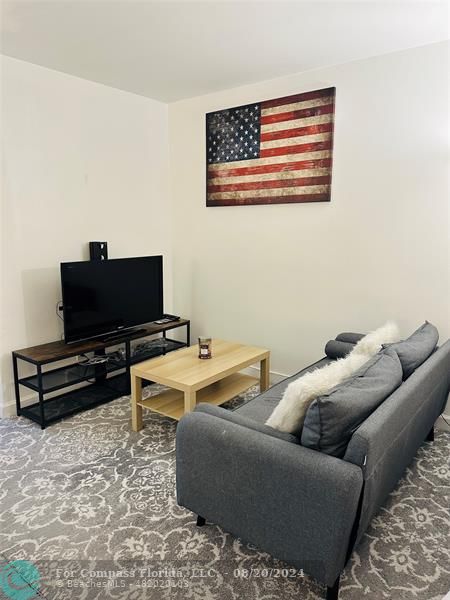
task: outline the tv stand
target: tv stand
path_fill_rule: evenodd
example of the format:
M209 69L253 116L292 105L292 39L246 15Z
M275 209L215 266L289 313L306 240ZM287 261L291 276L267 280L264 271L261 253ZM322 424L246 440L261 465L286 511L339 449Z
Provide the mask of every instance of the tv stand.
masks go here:
M190 320L181 319L178 321L160 324L151 323L141 328L120 332L120 337L114 335L103 340L95 339L76 343L66 344L61 340L12 352L17 415L26 417L36 422L44 429L48 425L67 416L105 403L122 396L130 394L130 372L131 366L146 360L190 345ZM99 357L107 356L106 349L112 346L120 346L121 354L106 362L81 363L75 360L67 364L67 359L89 354ZM38 402L22 406L21 393L22 386L37 393ZM186 327L186 342L181 342L167 337L167 332L181 327ZM19 360L35 366L36 374L19 376ZM151 343L141 346L141 350L137 353L131 342L147 337L156 335L160 336ZM47 395L64 389L63 393L48 398ZM66 361L63 365L56 365L60 361ZM111 353L117 348L111 348Z

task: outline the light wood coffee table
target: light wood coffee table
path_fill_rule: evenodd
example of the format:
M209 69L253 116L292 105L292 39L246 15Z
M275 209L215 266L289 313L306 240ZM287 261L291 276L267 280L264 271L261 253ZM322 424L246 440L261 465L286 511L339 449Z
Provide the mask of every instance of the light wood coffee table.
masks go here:
M206 402L217 405L221 404L259 383L261 392L269 388L269 364L270 354L269 350L215 339L212 343L212 359L199 359L197 345L171 352L167 355L149 360L131 367L131 384L132 430L139 431L142 427L142 409L146 408L178 420L186 413L193 410L197 402ZM171 388L145 400L142 399L142 380L147 380L161 384ZM256 378L238 372L260 361L260 377Z

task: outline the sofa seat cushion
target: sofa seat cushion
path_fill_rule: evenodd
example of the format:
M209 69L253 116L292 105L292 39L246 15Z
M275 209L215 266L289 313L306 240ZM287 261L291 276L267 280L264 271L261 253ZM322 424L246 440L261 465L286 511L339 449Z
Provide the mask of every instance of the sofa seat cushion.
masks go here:
M439 337L438 331L434 325L426 321L423 325L414 332L410 337L405 340L389 345L398 355L403 369L403 380L406 380L419 366L425 362L433 352L437 345Z
M262 424L265 423L282 397L286 388L290 382L307 373L335 361L326 357L307 367L301 371L287 378L255 397L245 403L233 411L238 414L251 419Z
M354 375L325 394L314 400L307 411L301 437L301 445L338 457L343 457L349 442L354 432L361 424L402 382L402 367L398 356L394 350L388 348L375 355L358 370Z

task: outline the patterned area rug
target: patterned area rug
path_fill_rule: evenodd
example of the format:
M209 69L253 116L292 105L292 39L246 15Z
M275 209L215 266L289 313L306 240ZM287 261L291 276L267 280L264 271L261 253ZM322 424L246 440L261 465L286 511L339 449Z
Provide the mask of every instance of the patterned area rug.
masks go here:
M324 588L318 583L212 525L197 529L194 515L177 505L175 497L175 422L146 410L144 414L144 430L134 434L130 428L129 398L123 398L54 425L42 432L38 426L20 417L0 421L0 507L0 597L22 600L29 598L97 600L183 599L202 600L317 600L324 597ZM441 600L450 587L450 468L450 434L438 432L434 443L424 443L410 469L374 520L352 557L341 580L341 599ZM145 394L155 393L159 387L151 386ZM227 405L239 403L246 397L242 396Z

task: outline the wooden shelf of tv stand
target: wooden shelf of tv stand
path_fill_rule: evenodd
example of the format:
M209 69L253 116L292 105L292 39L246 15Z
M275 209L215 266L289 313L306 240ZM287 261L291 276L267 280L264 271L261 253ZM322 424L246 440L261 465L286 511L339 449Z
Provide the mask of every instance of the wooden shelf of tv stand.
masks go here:
M190 321L185 319L162 324L150 323L133 332L123 332L123 336L102 340L91 340L70 344L58 341L12 351L17 415L22 415L40 424L42 429L52 422L130 393L130 370L132 365L158 355L165 354L181 347L190 345ZM114 363L107 363L89 367L82 367L74 360L61 366L54 364L86 353L103 354L107 347L125 345L125 358ZM131 342L143 338L160 334L167 340L167 346L152 347L140 354L131 354ZM20 389L24 387L33 390L38 396L38 402L32 405L22 406ZM186 326L186 342L167 339L166 332ZM19 377L19 360L31 364L36 368L34 375ZM56 391L65 389L63 393L53 395ZM44 397L52 393L52 397Z
M157 324L153 323L140 327L138 333L126 333L119 339L101 341L97 339L68 344L61 340L13 351L13 355L32 364L38 364L42 365L70 358L91 352L100 351L115 345L119 345L125 341L132 341L140 338L158 334L184 326L189 327L190 321L186 319L179 320L163 324Z

